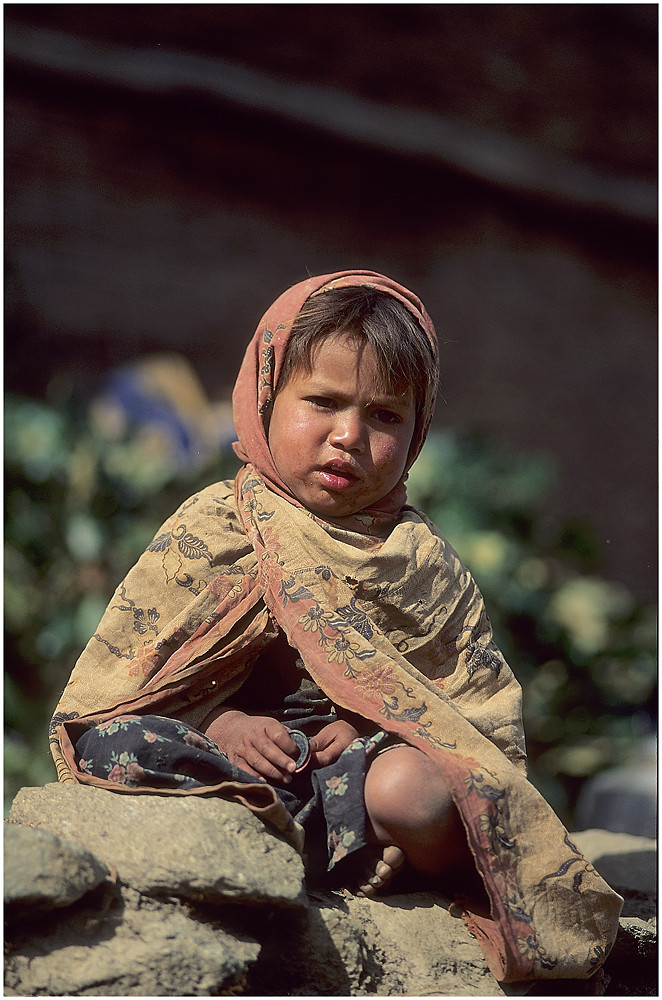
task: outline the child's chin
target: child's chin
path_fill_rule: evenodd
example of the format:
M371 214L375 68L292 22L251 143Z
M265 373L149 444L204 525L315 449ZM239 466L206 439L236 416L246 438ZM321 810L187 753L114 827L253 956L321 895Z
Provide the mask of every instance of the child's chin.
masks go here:
M362 508L358 505L329 498L328 502L318 502L305 505L314 515L322 519L329 520L337 520L352 515Z

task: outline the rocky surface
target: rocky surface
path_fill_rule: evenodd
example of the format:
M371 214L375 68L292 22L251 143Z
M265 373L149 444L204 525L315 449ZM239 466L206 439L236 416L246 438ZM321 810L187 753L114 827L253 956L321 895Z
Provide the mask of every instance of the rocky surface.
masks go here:
M490 976L478 945L442 897L429 893L390 894L379 900L360 899L346 892L306 891L303 866L297 852L240 805L215 798L175 798L118 795L86 786L53 784L40 788L23 788L15 798L5 830L5 995L106 996L322 995L335 996L398 995L492 996L586 994L588 985L570 982L501 986ZM598 990L607 995L656 995L655 840L591 830L573 836L587 857L625 898L620 931Z

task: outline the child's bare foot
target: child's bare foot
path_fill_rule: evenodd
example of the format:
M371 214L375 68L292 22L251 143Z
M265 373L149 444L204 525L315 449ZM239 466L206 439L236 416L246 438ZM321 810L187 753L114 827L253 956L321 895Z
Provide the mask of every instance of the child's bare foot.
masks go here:
M357 862L360 864L357 890L356 895L366 897L372 897L386 887L404 864L405 858L404 852L395 845L371 845L358 852Z

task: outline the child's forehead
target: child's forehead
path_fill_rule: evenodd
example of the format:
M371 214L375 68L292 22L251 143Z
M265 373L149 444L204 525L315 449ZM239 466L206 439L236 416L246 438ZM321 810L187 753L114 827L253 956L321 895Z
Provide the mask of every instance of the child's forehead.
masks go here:
M387 369L381 364L372 346L361 333L351 330L337 330L320 339L311 346L307 365L296 372L297 376L311 382L328 380L338 374L351 373L359 377L369 378L370 386L383 397L403 398L413 386L406 378L396 376L392 369Z
M311 345L309 352L309 364L312 372L316 372L321 369L337 366L345 366L349 368L363 368L367 367L377 369L379 365L377 357L373 348L363 335L352 330L340 330L333 331L319 339Z

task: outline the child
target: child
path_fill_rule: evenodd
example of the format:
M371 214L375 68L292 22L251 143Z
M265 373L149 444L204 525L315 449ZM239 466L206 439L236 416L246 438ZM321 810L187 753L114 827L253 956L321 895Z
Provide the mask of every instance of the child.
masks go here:
M474 912L462 911L498 980L591 976L603 962L615 938L622 901L583 858L554 814L527 780L519 685L495 645L480 593L451 548L423 514L406 505L405 478L426 437L433 411L437 377L437 343L432 323L417 297L390 279L366 270L310 278L284 293L265 314L245 355L233 394L237 454L244 463L234 483L217 483L186 501L166 524L119 588L75 669L53 719L51 740L59 777L129 793L146 787L165 794L218 794L239 800L304 847L311 872L321 865L367 896L384 887L404 863L448 896L469 891Z

